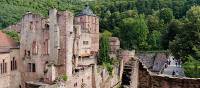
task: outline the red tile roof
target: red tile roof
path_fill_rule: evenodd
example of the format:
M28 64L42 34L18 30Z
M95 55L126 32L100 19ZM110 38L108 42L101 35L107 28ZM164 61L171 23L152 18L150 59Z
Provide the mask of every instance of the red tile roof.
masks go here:
M11 38L1 31L0 32L0 48L17 48L17 42L16 42Z

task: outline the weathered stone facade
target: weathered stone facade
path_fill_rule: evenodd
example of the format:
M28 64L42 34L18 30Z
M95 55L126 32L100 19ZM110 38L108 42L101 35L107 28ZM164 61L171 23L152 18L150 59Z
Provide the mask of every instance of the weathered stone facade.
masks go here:
M34 13L28 12L25 14L20 22L7 28L7 31L14 30L20 33L20 46L17 50L10 53L2 54L2 58L4 56L10 58L5 60L7 62L14 56L16 55L18 71L9 72L9 76L6 76L5 80L0 80L0 84L4 84L6 85L0 88L54 88L56 87L61 88L107 88L121 84L119 83L120 74L124 71L119 69L117 64L113 73L113 77L110 77L108 73L105 68L97 70L98 66L97 65L97 55L99 51L99 18L92 12L88 6L77 16L72 13L68 11L58 11L55 9L49 10L49 16L46 18ZM64 76L68 78L65 82L63 79ZM123 63L119 66L123 68Z
M20 75L21 76L19 71L20 67L17 67L21 64L20 61L21 63L19 56L19 49L17 43L1 31L0 32L0 41L1 39L0 46L0 88L19 88L21 84L21 79Z
M139 66L139 79L138 79L139 81L138 88L200 88L200 79L194 78L182 78L172 77L162 76L155 74L151 72L140 63Z
M164 76L155 72L156 71L151 68L155 64L150 64L153 63L161 62L163 58L164 58L168 59L165 57L169 55L165 52L157 52L157 54L153 53L149 53L144 55L144 53L136 54L141 58L134 57L136 58L130 59L129 63L130 62L133 62L131 66L132 67L130 79L130 83L129 87L132 88L200 88L200 79L198 78L192 78L182 77L184 78L174 77ZM152 60L156 62L151 62L151 58L148 57L154 57L155 54L157 56L153 59L159 59L157 60ZM157 61L160 59L161 59L161 61ZM145 59L147 60L144 60Z

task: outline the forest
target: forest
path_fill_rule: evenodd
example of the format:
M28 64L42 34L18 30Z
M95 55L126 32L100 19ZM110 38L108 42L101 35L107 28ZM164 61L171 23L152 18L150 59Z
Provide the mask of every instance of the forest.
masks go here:
M199 77L200 71L197 69L200 69L200 7L200 0L0 0L0 27L1 29L5 28L9 25L17 23L21 18L25 12L30 11L44 16L48 16L48 10L52 8L56 8L59 10L69 10L75 13L75 15L83 9L85 5L89 5L92 9L100 18L100 32L111 32L112 36L119 37L121 42L121 48L131 50L133 49L141 51L152 51L167 50L171 52L177 59L182 59L184 63L184 67L187 71L189 75L187 76Z

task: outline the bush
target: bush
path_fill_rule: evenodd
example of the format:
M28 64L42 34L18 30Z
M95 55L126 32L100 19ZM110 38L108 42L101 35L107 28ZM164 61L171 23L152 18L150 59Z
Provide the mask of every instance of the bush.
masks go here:
M62 76L62 79L65 81L67 81L68 78L66 74Z
M187 57L188 59L188 61L183 64L184 70L184 72L187 77L196 78L200 78L200 61L196 60L191 56Z
M103 63L103 65L107 70L109 73L109 75L112 75L113 70L113 66L109 63Z

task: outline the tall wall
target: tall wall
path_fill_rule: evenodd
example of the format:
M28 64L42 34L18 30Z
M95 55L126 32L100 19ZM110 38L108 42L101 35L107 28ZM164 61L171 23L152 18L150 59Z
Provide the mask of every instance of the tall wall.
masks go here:
M98 52L99 48L99 18L95 16L90 16L85 15L81 16L75 17L75 24L81 25L81 29L83 30L84 29L88 29L91 35L91 51L94 52Z
M50 36L49 34L50 38L50 53L49 57L50 55L50 61L51 59L50 63L57 64L58 62L58 54L60 47L60 32L57 20L57 10L55 9L53 9L49 11L49 28Z
M72 64L73 48L74 34L73 25L73 21L74 17L73 13L66 11L62 11L64 12L58 12L57 15L58 18L57 19L60 33L59 31L60 38L59 36L60 40L60 48L58 54L59 55L58 58L59 60L58 64L61 65L62 65L60 70L59 71L58 70L59 74L64 74L66 73L68 77L72 76Z
M26 13L22 19L22 26L20 34L21 37L20 42L20 59L22 59L21 70L21 74L23 85L23 86L25 85L24 82L27 81L33 81L40 80L40 78L43 78L44 74L45 63L47 63L48 59L48 54L44 52L45 48L44 50L45 44L44 46L45 38L44 36L47 34L43 31L47 30L49 30L45 28L46 20L39 16L40 15L29 13ZM34 63L35 65L35 72L31 72L29 71L30 69L28 66L29 63ZM33 46L35 46L35 49L33 49ZM34 52L36 53L33 53Z
M19 56L19 52L20 54L19 49L12 49L10 53L10 59L13 60L11 59L15 58L17 65L17 69L10 72L10 80L9 84L10 82L10 87L8 88L19 88L21 85L21 76L20 69L24 69L19 66L23 63L21 63L22 61Z

